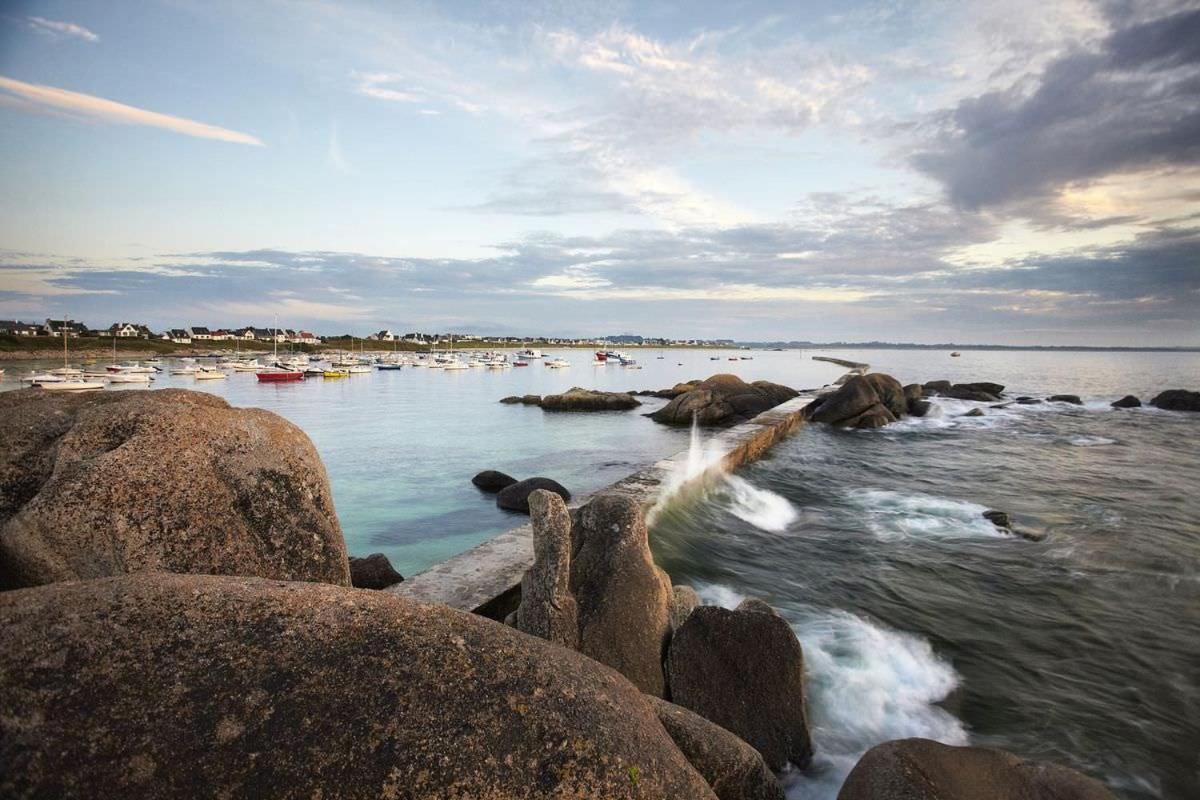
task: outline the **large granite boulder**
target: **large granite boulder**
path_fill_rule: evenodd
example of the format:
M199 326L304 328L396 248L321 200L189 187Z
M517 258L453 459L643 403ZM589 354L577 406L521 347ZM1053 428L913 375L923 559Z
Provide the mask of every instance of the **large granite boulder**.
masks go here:
M1183 411L1200 412L1200 392L1189 391L1180 389L1164 391L1157 395L1150 401L1150 405L1161 409Z
M364 557L350 557L351 585L357 588L380 590L404 581L403 576L395 570L390 561L384 553L374 553Z
M0 394L0 551L0 587L10 588L144 571L243 575L350 585L346 550L324 467L310 440L299 428L271 412L234 407L212 394L180 390L100 393L70 396L28 390Z
M503 509L525 513L529 513L529 497L535 490L548 490L558 495L567 502L571 499L571 494L567 489L557 482L551 479L543 477L532 477L509 485L500 490L496 496L496 505Z
M553 411L616 411L634 409L642 403L627 393L611 392L573 387L564 393L544 396L541 402L542 410Z
M1057 402L1075 405L1083 405L1081 398L1079 396L1070 394L1056 394L1047 398L1047 401L1052 402Z
M718 374L696 384L686 391L677 395L666 405L648 416L658 422L673 425L691 425L694 419L700 426L724 426L746 421L771 408L798 396L798 392L788 387L765 381L746 383L736 376L728 374Z
M494 470L483 470L475 475L472 479L472 484L482 491L494 493L516 483L518 480L505 473Z
M550 492L537 492L530 497L535 561L522 580L522 599L513 621L520 630L566 645L618 670L645 693L661 697L665 692L662 662L670 632L671 584L665 573L654 564L640 507L635 500L618 494L598 494L571 519L562 500Z
M803 768L811 759L813 750L807 722L804 663L801 646L789 624L776 613L764 613L756 603L734 610L709 605L695 608L672 637L666 665L671 700L726 729L757 749L771 769L781 771L789 762Z
M705 779L719 800L784 800L784 793L778 780L768 768L759 753L739 738L719 726L680 706L655 698L650 700L663 726L687 759Z
M837 390L818 397L804 409L806 418L812 421L852 428L876 428L896 421L907 413L909 401L903 388L897 380L888 375L879 373L854 376Z
M1129 408L1136 408L1141 407L1142 404L1139 398L1133 395L1127 395L1109 404L1114 408L1124 409Z
M837 800L1115 800L1115 796L1101 783L1069 768L1050 763L1026 760L1007 752L990 748L949 746L927 739L912 738L885 742L872 748L860 759L842 786Z
M565 798L715 798L708 786L668 736L648 698L617 672L568 650L449 607L418 604L394 595L311 583L162 573L58 584L0 595L0 797L160 797Z

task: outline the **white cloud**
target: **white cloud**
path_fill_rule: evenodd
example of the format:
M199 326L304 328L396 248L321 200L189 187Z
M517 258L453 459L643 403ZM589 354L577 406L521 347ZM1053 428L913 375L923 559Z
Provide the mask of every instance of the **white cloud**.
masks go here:
M28 20L30 27L39 32L54 38L70 37L93 43L99 41L99 36L84 26L69 22L52 20L36 16L29 16Z
M259 301L249 301L213 304L208 307L212 312L228 315L238 315L257 318L279 316L281 326L285 324L287 319L309 319L327 321L341 321L348 322L372 319L379 312L372 306L318 301L289 296L281 291L273 294L271 299Z
M29 83L0 76L0 92L6 92L9 100L15 101L22 110L59 112L83 120L159 128L188 136L263 147L263 142L254 136L208 124L143 109L94 96L42 85ZM13 102L5 104L14 107Z

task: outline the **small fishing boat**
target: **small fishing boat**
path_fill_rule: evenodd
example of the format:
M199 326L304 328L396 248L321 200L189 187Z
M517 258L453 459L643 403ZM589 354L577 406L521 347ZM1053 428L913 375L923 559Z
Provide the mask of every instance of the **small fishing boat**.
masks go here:
M192 375L197 371L197 367L188 365L168 369L169 375Z
M567 368L571 366L571 363L562 357L558 357L545 362L545 366L551 368L556 369Z
M285 382L300 381L304 379L304 373L299 369L280 366L278 359L277 317L272 331L273 341L273 360L274 366L256 372L256 377L259 382Z
M402 363L380 363L376 365L376 369L382 371L399 370L403 368L404 364Z
M340 369L330 369L323 372L323 377L327 379L348 378L350 374L348 371Z
M537 360L542 358L542 354L540 350L529 348L524 348L516 353L516 358L523 360Z
M717 356L713 356L709 358L709 360L714 361L719 361L721 357Z
M64 377L47 373L40 374L31 374L20 379L23 382L38 385L43 383L58 382L65 381Z
M35 384L44 391L84 391L99 390L104 388L105 384L99 381L86 381L79 378L76 379L55 381Z
M513 362L513 367L526 367L529 365L527 361L521 360L517 360Z
M106 376L108 381L112 384L147 384L151 382L152 378L150 375L143 373L111 373Z
M960 357L962 353L957 352L953 352L949 355L952 357Z
M201 367L193 374L194 380L216 380L225 379L229 376L224 372L216 369L205 367Z

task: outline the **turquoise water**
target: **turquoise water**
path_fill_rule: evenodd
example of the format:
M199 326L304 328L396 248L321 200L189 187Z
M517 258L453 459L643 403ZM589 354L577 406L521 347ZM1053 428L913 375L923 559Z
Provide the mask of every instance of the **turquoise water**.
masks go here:
M554 351L573 363L569 369L549 369L536 362L525 368L449 371L407 368L329 380L315 378L299 383L260 384L252 373L230 373L228 380L197 382L190 377L159 374L152 386L195 389L220 395L234 405L260 407L276 412L300 426L313 440L329 473L339 518L351 555L383 551L403 575L413 574L523 522L525 517L495 508L493 496L476 491L469 479L481 469L499 469L519 478L538 475L553 478L577 494L595 491L652 462L687 448L687 432L662 426L642 416L665 402L647 397L643 408L627 412L549 414L536 407L502 405L496 401L510 394L553 394L575 385L610 390L657 389L718 372L734 371L746 380L771 379L799 388L818 386L837 378L844 370L794 352L752 352L750 361L728 362L729 352L712 361L713 351L673 350L634 352L644 369L592 366L590 351ZM6 363L2 389L19 388L21 374L61 365L62 361Z

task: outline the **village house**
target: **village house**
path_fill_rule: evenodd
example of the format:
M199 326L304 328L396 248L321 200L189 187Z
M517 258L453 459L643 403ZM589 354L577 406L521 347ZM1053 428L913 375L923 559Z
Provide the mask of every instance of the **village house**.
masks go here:
M81 323L71 320L59 320L47 319L45 323L45 328L49 335L55 337L62 335L64 331L68 338L75 338L88 334L88 329Z
M0 335L27 336L36 336L40 335L43 329L41 325L12 320L0 320Z
M311 332L301 330L295 334L291 341L298 344L316 344L320 341L317 336Z
M167 338L174 343L179 344L190 344L192 341L190 334L186 329L172 329L167 333Z
M212 340L212 335L208 328L203 326L193 326L189 329L191 339L196 340Z

